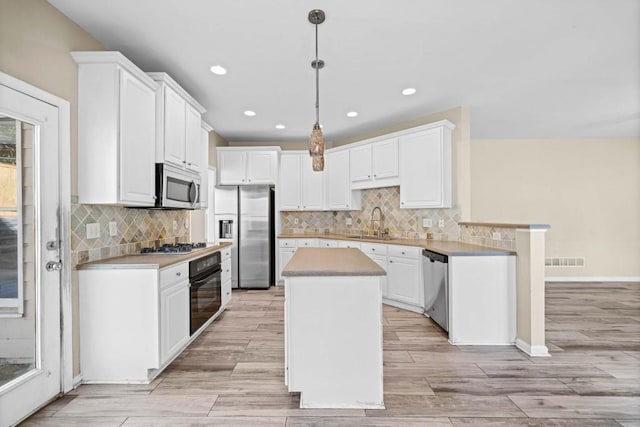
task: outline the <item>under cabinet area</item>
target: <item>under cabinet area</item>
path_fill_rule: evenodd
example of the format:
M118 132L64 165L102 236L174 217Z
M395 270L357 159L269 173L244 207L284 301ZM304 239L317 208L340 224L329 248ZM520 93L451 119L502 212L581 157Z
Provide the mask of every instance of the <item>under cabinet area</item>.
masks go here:
M219 147L217 150L217 160L219 180L218 181L219 185L271 185L276 183L278 172L278 155L280 151L280 147L262 147L258 150L254 150L236 147Z
M202 168L206 168L209 159L202 157L201 116L206 110L166 73L147 73L159 85L156 93L156 163L167 163L189 172L200 174Z
M157 84L119 52L71 52L78 65L78 187L79 204L104 204L153 207L155 203L155 169L156 137L155 94Z

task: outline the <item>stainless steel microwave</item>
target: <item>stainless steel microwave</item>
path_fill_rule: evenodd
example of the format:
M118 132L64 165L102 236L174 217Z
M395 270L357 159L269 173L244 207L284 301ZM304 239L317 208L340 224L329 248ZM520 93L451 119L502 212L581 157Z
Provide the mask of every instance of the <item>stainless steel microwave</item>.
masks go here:
M156 163L156 208L183 209L197 209L200 205L200 177L163 163Z

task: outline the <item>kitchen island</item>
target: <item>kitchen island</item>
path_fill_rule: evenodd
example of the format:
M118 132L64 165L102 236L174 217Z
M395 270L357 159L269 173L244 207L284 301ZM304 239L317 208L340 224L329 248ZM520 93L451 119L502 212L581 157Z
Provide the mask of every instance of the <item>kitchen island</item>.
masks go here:
M301 248L295 253L282 272L285 282L285 380L290 392L301 392L300 408L358 408L377 409L384 408L383 396L382 300L380 279L386 275L385 271L358 249L350 248Z

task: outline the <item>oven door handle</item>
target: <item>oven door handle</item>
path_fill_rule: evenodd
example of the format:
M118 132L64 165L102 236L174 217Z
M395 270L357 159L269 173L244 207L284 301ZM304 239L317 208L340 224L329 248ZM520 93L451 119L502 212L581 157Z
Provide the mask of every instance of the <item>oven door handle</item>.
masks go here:
M194 280L190 280L189 285L190 287L194 287L196 288L200 287L204 285L209 281L211 276L216 275L221 273L222 269L221 268L207 274L208 275L203 278Z

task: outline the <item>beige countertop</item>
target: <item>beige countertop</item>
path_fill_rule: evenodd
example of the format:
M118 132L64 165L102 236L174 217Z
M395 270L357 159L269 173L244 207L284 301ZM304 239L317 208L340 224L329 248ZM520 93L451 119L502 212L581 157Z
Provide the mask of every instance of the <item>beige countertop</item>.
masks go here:
M487 227L502 228L525 229L549 229L551 225L545 224L520 224L498 223L476 222L459 222L459 226L478 226Z
M186 262L220 250L228 246L232 246L230 242L224 242L217 245L205 248L193 250L192 252L181 254L172 255L164 254L137 254L127 255L94 261L77 265L77 270L92 269L130 269L135 268L139 269L144 268L155 269L159 269L183 262Z
M376 263L359 250L354 248L300 248L295 253L289 262L282 271L282 276L303 276L307 277L316 276L383 276L387 273Z
M412 246L418 247L449 256L503 256L516 255L515 251L501 249L477 245L456 241L446 241L418 239L397 239L393 238L389 240L371 239L366 237L362 238L352 238L355 236L348 236L337 234L281 234L277 238L288 239L320 238L324 239L341 240L353 242L361 242Z

